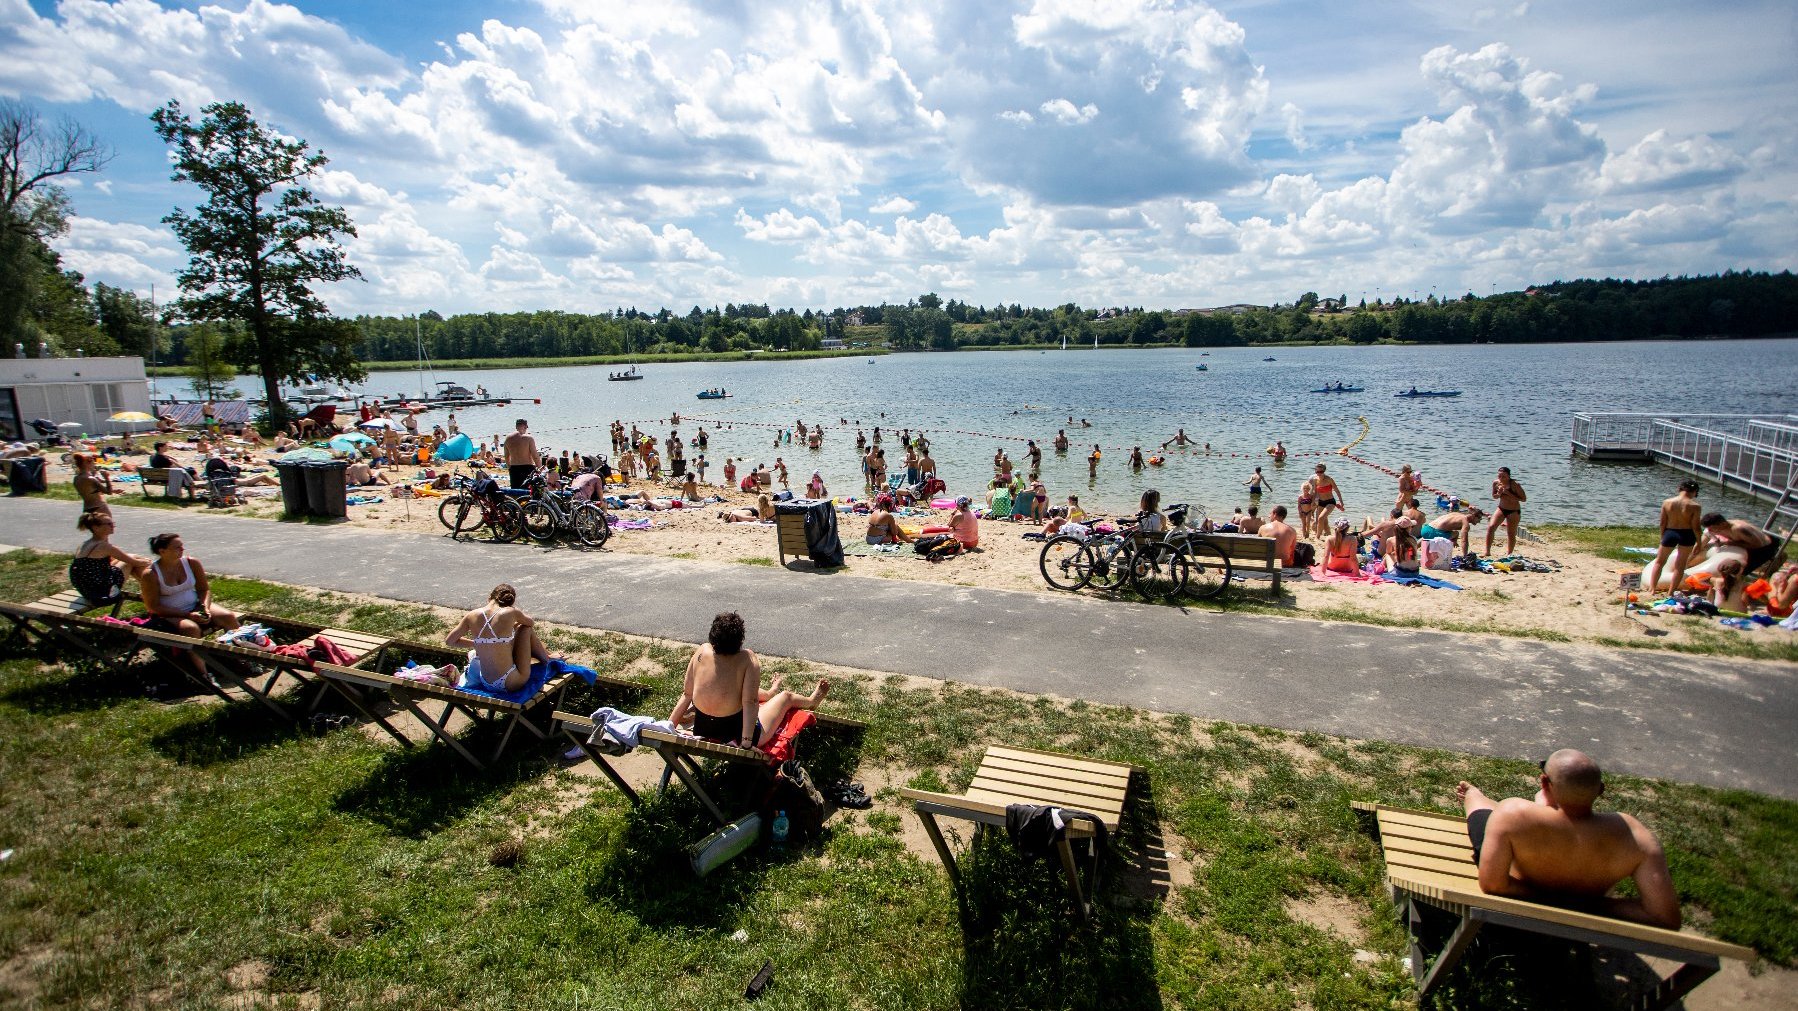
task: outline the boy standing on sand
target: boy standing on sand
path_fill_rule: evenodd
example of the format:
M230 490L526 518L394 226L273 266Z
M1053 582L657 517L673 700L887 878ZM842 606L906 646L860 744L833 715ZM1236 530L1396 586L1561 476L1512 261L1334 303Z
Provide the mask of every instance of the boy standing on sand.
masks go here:
M1663 501L1660 512L1660 543L1654 562L1650 565L1647 589L1651 591L1657 586L1662 567L1671 555L1673 562L1671 588L1676 591L1683 587L1684 572L1693 549L1698 543L1702 510L1696 496L1700 487L1694 479L1681 482L1676 495Z

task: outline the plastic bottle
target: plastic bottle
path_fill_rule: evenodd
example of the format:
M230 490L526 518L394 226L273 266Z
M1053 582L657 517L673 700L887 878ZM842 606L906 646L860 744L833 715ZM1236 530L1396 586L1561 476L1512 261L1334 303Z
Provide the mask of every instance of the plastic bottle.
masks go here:
M771 829L771 839L776 846L783 845L787 840L789 832L789 820L784 810L778 810L772 822Z

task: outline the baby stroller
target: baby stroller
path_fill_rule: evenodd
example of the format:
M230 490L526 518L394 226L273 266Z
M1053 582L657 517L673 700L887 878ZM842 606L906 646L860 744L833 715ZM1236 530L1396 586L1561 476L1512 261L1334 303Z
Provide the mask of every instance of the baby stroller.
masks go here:
M46 446L62 445L64 441L55 423L45 418L32 419L28 424L38 434L41 445Z
M228 473L220 473L207 478L208 507L218 508L243 504L243 499L238 489L235 476Z

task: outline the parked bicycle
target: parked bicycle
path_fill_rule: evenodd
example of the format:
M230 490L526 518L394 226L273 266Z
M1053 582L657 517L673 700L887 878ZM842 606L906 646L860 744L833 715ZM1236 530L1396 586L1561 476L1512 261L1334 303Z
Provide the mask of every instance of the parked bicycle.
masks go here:
M486 528L495 542L506 543L518 539L525 531L524 513L519 504L506 494L492 478L484 473L478 473L475 478L457 477L452 480L453 492L443 498L438 511L440 522L458 539Z
M592 502L575 502L572 492L549 490L545 469L539 468L525 484L531 495L521 503L525 532L535 540L547 543L562 534L570 534L586 546L601 547L611 535L609 518L602 507Z
M1183 503L1168 507L1169 528L1161 535L1142 534L1134 520L1123 522L1115 532L1084 537L1062 533L1046 541L1039 557L1039 568L1049 586L1074 592L1094 585L1112 595L1126 585L1147 599L1174 599L1185 595L1207 600L1222 592L1233 577L1233 567L1222 544L1185 524L1190 507Z

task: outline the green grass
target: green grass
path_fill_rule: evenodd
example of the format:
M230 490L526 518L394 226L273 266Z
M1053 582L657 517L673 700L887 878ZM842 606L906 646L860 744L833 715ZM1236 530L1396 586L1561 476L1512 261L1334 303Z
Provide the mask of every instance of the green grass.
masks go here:
M764 556L747 556L734 559L739 563L752 566L770 567L774 567L776 563L775 559Z
M1641 565L1651 556L1625 553L1622 549L1626 547L1641 547L1652 548L1659 544L1659 529L1655 526L1581 526L1552 524L1533 527L1533 531L1569 541L1578 547L1607 559ZM1798 560L1798 541L1787 547L1787 559ZM1756 518L1752 521L1758 523L1760 518Z
M338 1007L640 1007L731 1007L763 959L776 971L765 1005L804 1008L1106 1007L1384 1008L1409 1005L1414 990L1397 963L1405 942L1383 892L1378 854L1348 809L1355 798L1445 809L1460 777L1508 794L1530 789L1534 764L1244 726L878 675L834 673L833 710L868 721L859 737L826 736L807 745L807 764L821 780L886 766L923 789L961 790L993 740L1129 762L1142 767L1094 927L1072 927L1054 865L1025 861L995 832L962 849L965 916L933 858L908 852L899 836L911 819L888 788L874 811L834 817L823 840L781 853L753 851L701 882L685 866L681 848L709 830L699 806L678 787L634 810L601 781L561 768L552 745L525 745L489 773L475 774L439 747L403 748L351 730L316 737L279 726L253 704L157 703L144 690L167 676L143 660L121 669L67 667L12 643L0 648L0 847L16 851L0 871L0 1001L39 1007L216 1006L234 998ZM1616 776L1606 797L1661 832L1688 913L1714 935L1754 946L1782 965L1798 958L1798 805L1757 795ZM1437 1007L1589 1007L1594 965L1558 946L1520 945L1495 934L1441 992ZM645 692L617 699L590 692L564 705L665 713L677 694L691 648L585 629L549 628L552 648L646 682ZM436 610L221 578L220 601L298 618L424 636L444 627ZM25 600L61 588L66 558L20 551L0 557L0 596ZM1140 861L1168 846L1195 868L1190 885L1158 891ZM1294 915L1294 901L1328 899L1352 911L1347 936ZM767 657L767 671L803 688L817 675L805 661Z

